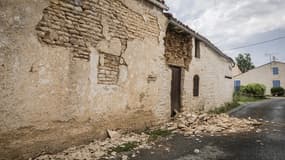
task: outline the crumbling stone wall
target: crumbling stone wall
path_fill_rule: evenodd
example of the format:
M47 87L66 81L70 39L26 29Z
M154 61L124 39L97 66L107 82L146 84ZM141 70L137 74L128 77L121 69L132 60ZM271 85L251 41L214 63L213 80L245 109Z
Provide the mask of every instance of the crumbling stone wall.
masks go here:
M160 31L157 18L151 14L147 14L143 16L130 9L123 3L119 0L51 0L49 5L43 12L44 14L42 19L37 26L39 40L49 45L56 46L60 46L72 49L74 58L78 58L88 60L90 59L90 46L96 47L99 42L104 39L110 40L112 38L119 38L123 47L124 46L120 52L122 56L127 44L127 39L143 39L147 36L158 38Z
M46 151L56 152L71 145L80 144L101 136L105 134L106 129L141 129L167 120L170 116L170 99L169 95L171 76L170 71L165 63L163 38L165 34L167 21L160 9L144 0L52 0L0 0L0 87L0 157L11 159L18 159Z
M183 32L179 33L172 28L170 24L169 26L166 33L165 42L166 49L165 52L166 62L170 65L172 65L182 67L187 69L188 70L192 57L192 38L190 34L184 33Z
M119 69L120 61L120 57L114 55L101 53L99 57L98 72L98 84L117 84L119 76Z

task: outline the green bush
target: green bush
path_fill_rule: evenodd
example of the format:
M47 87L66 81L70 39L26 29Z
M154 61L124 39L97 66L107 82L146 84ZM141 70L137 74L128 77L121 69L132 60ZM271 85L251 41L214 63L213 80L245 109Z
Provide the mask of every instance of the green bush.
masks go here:
M265 85L260 84L256 83L251 83L253 84L249 84L245 86L241 86L240 93L241 95L255 97L264 97L265 95L266 88Z
M271 94L274 96L283 96L285 93L285 92L284 88L280 87L273 87L271 90Z

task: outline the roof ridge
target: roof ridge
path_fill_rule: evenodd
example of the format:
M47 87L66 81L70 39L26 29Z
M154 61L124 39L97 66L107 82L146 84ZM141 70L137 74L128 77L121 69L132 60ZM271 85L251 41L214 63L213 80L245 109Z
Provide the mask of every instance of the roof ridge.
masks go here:
M149 2L162 9L167 11L168 9L169 11L169 7L166 5L164 0L146 0Z

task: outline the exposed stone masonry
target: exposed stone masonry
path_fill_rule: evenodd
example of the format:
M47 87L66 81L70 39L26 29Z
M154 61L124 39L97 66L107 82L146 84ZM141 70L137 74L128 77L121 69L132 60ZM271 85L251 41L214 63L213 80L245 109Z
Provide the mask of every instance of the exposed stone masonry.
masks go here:
M166 34L165 41L166 50L165 53L166 60L169 65L172 65L186 68L187 70L188 68L192 58L192 37L188 34L179 33L171 29L171 27L169 27Z
M120 57L118 56L107 54L102 53L101 55L100 53L100 58L98 68L98 84L108 84L110 85L117 84L119 75L119 69L120 61Z
M119 0L50 0L50 5L43 11L44 15L42 19L37 26L36 29L38 33L39 40L49 45L66 47L72 49L74 54L73 57L88 60L90 52L89 48L90 46L95 47L101 40L113 38L118 38L121 40L122 46L127 44L127 39L144 39L146 36L154 38L158 38L160 31L157 18L151 14L147 13L143 16L130 9ZM123 53L125 48L121 48Z

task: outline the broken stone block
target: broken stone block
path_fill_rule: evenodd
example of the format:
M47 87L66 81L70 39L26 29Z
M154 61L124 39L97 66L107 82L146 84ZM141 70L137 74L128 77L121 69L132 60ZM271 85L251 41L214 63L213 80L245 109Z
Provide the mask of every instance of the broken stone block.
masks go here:
M115 140L120 138L121 136L121 134L115 131L109 130L107 130L107 133L108 137Z
M128 156L124 155L122 156L122 160L127 160L128 158Z

